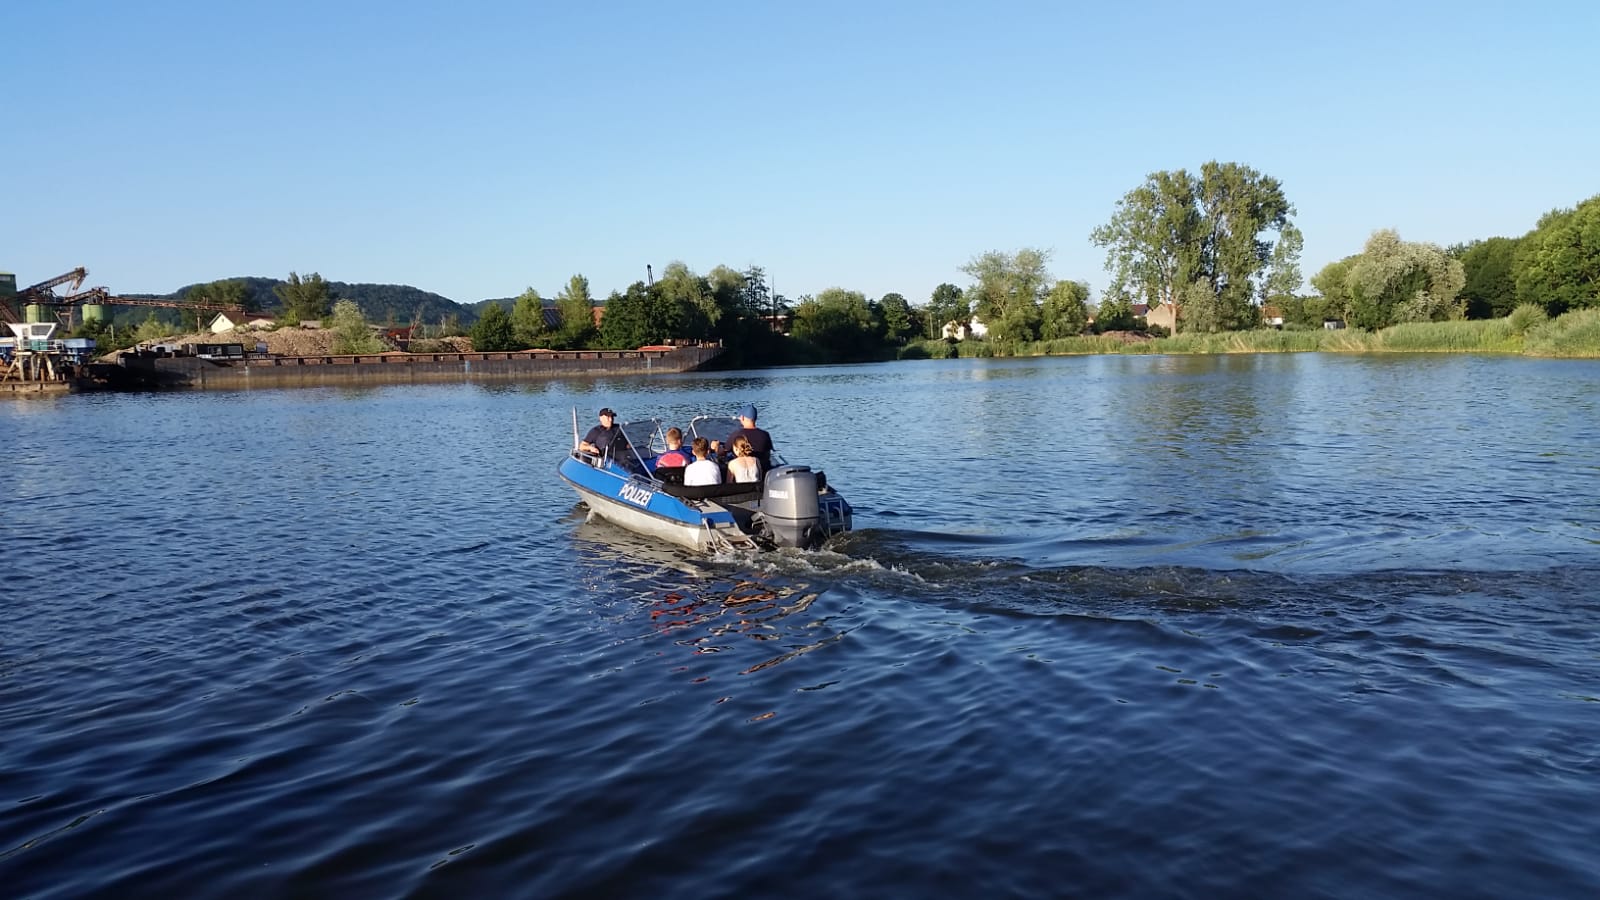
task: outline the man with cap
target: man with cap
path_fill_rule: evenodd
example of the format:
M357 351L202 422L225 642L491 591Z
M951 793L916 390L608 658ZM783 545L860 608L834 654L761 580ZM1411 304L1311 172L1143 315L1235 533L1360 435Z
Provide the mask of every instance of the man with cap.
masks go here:
M608 407L600 410L598 414L599 424L591 428L579 445L580 449L588 453L599 456L617 456L619 451L627 446L627 441L621 427L615 423L615 413Z
M737 416L740 420L741 427L733 431L728 437L728 447L731 448L734 441L742 436L750 443L752 454L759 462L763 474L771 468L771 453L774 448L770 434L756 425L758 410L754 405L747 404L738 411Z

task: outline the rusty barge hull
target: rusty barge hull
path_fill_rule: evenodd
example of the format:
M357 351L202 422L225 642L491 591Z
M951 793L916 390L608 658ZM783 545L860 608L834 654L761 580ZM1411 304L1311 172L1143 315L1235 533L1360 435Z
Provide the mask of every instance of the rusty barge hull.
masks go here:
M151 358L125 355L121 365L144 388L211 389L242 389L465 382L512 382L550 378L671 374L697 371L723 352L721 347L685 347L668 350L631 350L392 354L297 357L266 356L241 359L204 359L188 357Z
M71 392L74 388L73 384L66 381L25 381L12 380L8 381L0 381L0 396L33 397L59 396Z

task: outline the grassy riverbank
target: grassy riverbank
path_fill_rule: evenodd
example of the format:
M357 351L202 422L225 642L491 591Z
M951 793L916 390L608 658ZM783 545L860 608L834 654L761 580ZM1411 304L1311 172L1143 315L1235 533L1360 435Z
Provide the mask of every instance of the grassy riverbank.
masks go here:
M1516 354L1541 357L1600 358L1600 309L1575 310L1551 320L1535 307L1522 307L1503 319L1400 324L1374 333L1357 329L1292 331L1271 329L1215 334L1179 334L1172 337L1134 340L1121 336L1097 335L1015 344L987 341L966 341L952 347L937 340L908 347L907 357L997 357L1086 354L1199 354L1309 352L1459 352Z

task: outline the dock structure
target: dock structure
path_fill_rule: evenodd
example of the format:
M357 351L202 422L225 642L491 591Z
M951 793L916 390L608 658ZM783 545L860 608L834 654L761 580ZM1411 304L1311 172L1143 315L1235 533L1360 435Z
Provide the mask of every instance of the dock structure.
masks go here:
M83 365L93 353L95 342L88 338L55 339L57 324L50 322L6 322L11 337L0 337L0 395L41 395L65 393L71 391Z
M63 381L51 381L47 382L29 381L0 381L0 396L7 397L43 397L64 395L75 390L73 382Z
M154 388L205 389L236 389L461 382L466 381L505 382L561 377L673 374L698 370L723 353L721 346L690 346L656 349L622 350L393 353L289 357L265 355L204 358L192 356L155 357L131 353L122 354L121 365L134 379Z

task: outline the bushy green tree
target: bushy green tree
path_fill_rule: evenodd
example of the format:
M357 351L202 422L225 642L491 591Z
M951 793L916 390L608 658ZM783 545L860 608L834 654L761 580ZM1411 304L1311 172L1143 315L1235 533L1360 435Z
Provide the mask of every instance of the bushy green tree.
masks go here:
M971 299L974 317L986 324L991 339L1010 342L1032 341L1038 338L1041 315L1039 304L1050 288L1052 280L1046 268L1049 252L1025 247L1011 255L992 250L973 259L961 270L975 280L965 294Z
M929 339L942 338L945 326L953 322L964 326L969 322L972 313L968 302L961 288L950 283L942 283L934 289L924 310L923 317L927 325Z
M794 313L793 336L812 345L828 358L841 361L859 361L874 358L882 353L882 345L877 341L873 332L873 319L867 300L862 293L835 287L822 291L814 298L803 298Z
M747 293L749 285L745 274L724 265L718 265L705 277L704 281L712 302L717 310L716 325L713 329L714 334L724 336L736 330L735 324L739 319L761 314L752 310Z
M383 352L389 348L379 336L374 334L359 306L351 300L339 300L334 304L330 317L330 327L334 335L333 352L337 354L370 354Z
M915 312L903 295L891 292L880 298L879 302L885 338L892 344L903 345L917 335L920 331Z
M1548 314L1557 315L1568 310L1600 306L1600 195L1585 201L1572 210L1558 210L1543 216L1533 231L1521 239L1515 262L1516 297L1519 303L1536 303L1544 307Z
M329 315L331 300L329 284L318 274L314 272L303 278L295 272L291 272L287 281L275 287L274 292L283 304L283 315L289 325L308 320L322 320Z
M614 292L608 297L599 331L599 346L611 349L629 349L656 343L662 339L652 330L652 310L653 302L650 291L644 282L635 282L623 293Z
M774 296L770 288L764 267L752 265L740 273L742 283L740 295L740 303L743 314L755 318L763 318L777 314L774 305Z
M722 312L707 280L695 274L683 262L675 261L668 264L661 277L651 289L650 320L649 329L655 339L677 338L702 339L710 336L721 316Z
M1297 227L1286 221L1280 229L1278 241L1273 245L1271 259L1267 267L1262 286L1262 302L1281 304L1287 299L1297 295L1305 282L1300 267L1300 256L1303 249L1303 235Z
M560 324L554 343L562 349L576 349L588 346L597 336L594 320L594 305L587 278L581 275L574 275L558 295L556 303Z
M146 317L137 327L134 334L136 343L157 340L174 334L174 327L159 316L156 311L151 310Z
M511 317L500 304L492 304L485 308L479 319L471 328L470 335L474 350L480 352L502 351L519 349Z
M1126 290L1109 289L1103 294L1093 322L1093 329L1097 334L1112 331L1128 331L1137 327L1138 322L1133 310L1132 302Z
M1519 241L1511 238L1495 237L1450 249L1450 255L1461 260L1465 281L1461 296L1465 304L1466 317L1470 319L1500 318L1509 314L1517 305L1514 265Z
M532 348L541 346L546 340L551 331L546 324L543 300L535 289L530 287L517 297L510 315L513 332L517 345L521 348Z
M1177 307L1180 313L1179 328L1184 331L1200 333L1215 333L1233 329L1234 313L1231 304L1220 295L1206 278L1200 277L1178 292Z
M1465 307L1458 297L1465 281L1462 265L1435 244L1402 241L1396 231L1387 229L1373 232L1361 254L1327 265L1312 282L1352 326L1374 330L1403 322L1442 321L1461 318Z
M1051 289L1045 300L1042 311L1040 337L1046 340L1077 336L1084 331L1088 323L1088 308L1089 286L1083 282L1063 280L1056 283Z

